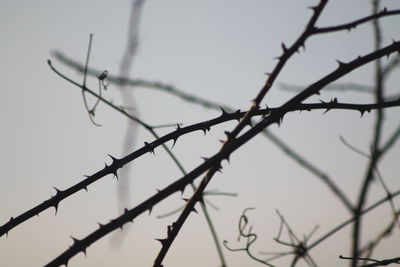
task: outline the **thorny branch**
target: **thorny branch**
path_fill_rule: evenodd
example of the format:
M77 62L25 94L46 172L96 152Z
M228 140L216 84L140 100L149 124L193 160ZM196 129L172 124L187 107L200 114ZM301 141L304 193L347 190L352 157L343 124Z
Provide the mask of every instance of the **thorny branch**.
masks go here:
M56 189L56 194L41 204L15 218L11 218L9 222L0 227L0 236L8 233L9 230L50 207L54 207L56 211L60 202L71 195L83 189L87 190L88 185L109 174L113 174L117 177L117 170L138 157L149 152L154 153L155 148L170 141L176 142L179 137L193 131L201 130L205 133L210 130L211 126L233 119L239 120L239 124L230 132L226 132L227 137L220 150L194 169L132 209L125 209L123 214L106 224L99 224L99 229L80 240L75 238L72 246L52 261L47 266L57 266L68 263L71 258L80 252L85 252L90 245L114 230L133 220L138 216L146 211L151 212L153 206L178 191L183 192L188 185L201 175L205 174L193 196L188 201L185 208L176 222L169 227L167 239L161 239L162 247L154 266L160 266L171 244L189 215L194 209L196 202L204 203L203 197L204 191L216 172L222 169L221 162L226 159L229 163L229 156L244 144L273 124L280 124L286 113L296 110L326 109L326 111L337 108L355 110L359 110L361 114L372 109L378 109L378 117L375 129L373 152L370 168L366 176L366 180L353 218L343 223L307 247L308 251L352 221L359 222L362 215L385 202L400 194L400 190L394 193L389 192L387 197L366 209L362 209L365 203L364 199L377 162L383 151L379 141L382 127L383 108L398 106L400 99L385 102L383 98L382 81L382 69L379 62L380 58L400 51L400 42L393 41L391 45L381 48L379 37L375 51L347 63L339 62L338 68L316 82L312 84L278 108L267 108L263 110L259 108L261 102L270 89L289 58L302 47L310 36L324 32L331 32L351 28L368 21L375 21L379 18L400 13L398 10L376 12L372 15L348 24L326 28L317 28L315 25L328 0L321 0L318 5L312 8L313 13L304 31L291 47L287 48L285 44L282 44L282 53L276 66L269 76L265 84L252 102L250 109L244 113L239 111L228 113L222 109L222 115L214 119L182 128L178 125L176 130L160 138L155 135L156 140L150 143L146 142L143 147L120 159L111 156L112 163L79 183L65 190ZM360 105L340 103L336 98L329 102L324 102L313 104L301 104L305 100L315 94L319 94L323 88L352 71L372 61L377 61L377 78L376 103L367 105ZM49 62L51 68L60 76L82 89L82 93L89 93L104 103L138 123L150 131L154 132L153 127L132 116L123 109L106 100L101 95L101 91L98 95L86 87L86 72L84 76L83 86L60 74ZM262 115L262 119L255 125L251 125L251 118L257 115ZM358 257L358 243L352 258L356 263ZM389 147L395 142L390 140L386 143ZM249 130L242 132L247 125L251 126ZM392 137L400 135L396 131ZM356 226L355 233L360 228ZM89 70L86 65L85 72ZM376 261L380 263L385 261Z
M213 167L215 172L215 166L219 167L222 160L227 159L231 153L258 134L265 128L274 123L279 123L284 115L290 110L290 106L298 104L310 96L317 93L328 84L347 74L353 70L378 58L400 50L400 42L394 42L393 44L347 63L341 63L337 69L313 84L287 102L278 110L265 117L259 123L237 138L222 150L220 151L183 177L165 188L155 195L132 209L127 211L122 215L108 224L80 241L78 245L73 245L58 257L51 262L49 266L57 266L61 264L65 264L71 257L84 250L94 242L104 236L128 222L147 210L151 210L153 206L177 191L181 191L197 177ZM203 180L195 193L187 205L192 212L195 203L201 199L201 190L205 188L209 180ZM132 160L132 154L116 161L118 165L122 166ZM99 175L104 175L104 173L96 174L97 179Z

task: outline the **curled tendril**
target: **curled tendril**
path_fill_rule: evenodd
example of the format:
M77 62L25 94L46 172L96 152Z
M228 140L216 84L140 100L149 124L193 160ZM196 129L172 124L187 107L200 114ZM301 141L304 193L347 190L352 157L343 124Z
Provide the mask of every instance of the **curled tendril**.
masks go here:
M103 89L106 90L108 89L109 82L106 83L105 80L106 79L108 75L108 71L106 70L98 76L97 77L99 81L99 85L102 85Z

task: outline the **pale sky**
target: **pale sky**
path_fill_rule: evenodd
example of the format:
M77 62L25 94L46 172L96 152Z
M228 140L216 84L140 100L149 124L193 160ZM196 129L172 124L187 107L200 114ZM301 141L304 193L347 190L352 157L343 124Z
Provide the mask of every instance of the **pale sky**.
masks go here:
M127 30L131 5L129 1L51 1L47 0L29 1L1 0L0 5L0 71L1 75L0 120L0 158L2 174L0 178L0 225L45 200L55 193L54 187L65 189L102 168L109 159L107 154L121 156L127 120L104 104L98 106L95 121L103 126L98 128L90 122L84 106L80 90L59 77L51 71L46 62L50 58L56 68L76 81L82 82L82 75L62 64L51 56L56 50L78 61L84 62L90 32L94 35L90 64L94 68L117 74L126 44ZM260 0L245 1L233 0L179 0L163 1L149 0L143 6L139 48L130 77L166 83L189 93L245 110L265 81L265 73L271 71L281 51L281 42L291 45L303 29L311 14L309 7L318 1ZM231 247L237 247L237 222L244 208L255 207L249 217L253 230L259 234L253 253L284 251L289 249L273 242L279 228L278 208L300 238L317 225L321 226L312 238L318 238L351 216L344 207L319 179L302 168L267 139L260 135L233 154L229 165L224 163L223 173L215 176L208 189L236 193L237 197L210 196L209 200L221 210L209 209L221 240L228 240ZM89 187L89 193L81 191L61 202L57 215L50 209L11 230L8 237L0 237L0 266L42 266L61 253L73 243L70 237L82 238L97 229L97 222L105 223L119 215L117 208L116 180L109 175ZM375 113L366 114L361 118L357 111L314 111L288 114L279 128L275 125L270 129L295 150L328 174L355 204L367 161L341 143L340 136L359 149L368 153ZM289 99L295 93L283 91L277 84L284 82L303 86L314 82L336 68L336 60L348 61L373 50L372 26L365 23L353 30L312 37L306 42L306 50L293 56L263 103L275 107ZM171 211L183 204L177 193L156 207L151 215L141 215L129 228L121 247L113 247L108 236L88 248L87 257L80 253L70 261L69 266L150 266L161 247L155 239L165 237L168 225L176 219L178 214L161 220L155 216ZM135 98L141 118L150 125L182 123L188 125L216 117L220 114L158 91L136 88ZM191 215L165 259L165 266L219 266L219 261L203 215ZM179 170L160 148L155 155L146 155L131 163L131 183L132 203L126 208L132 208L181 176ZM205 137L199 131L179 139L173 151L186 169L190 170L202 162L201 156L210 156L218 151L223 132L234 128L236 121L214 127ZM331 1L317 26L329 26L344 23L371 14L370 1L363 0ZM349 255L350 227L341 232L311 251L311 255L320 266L347 266L347 262L338 259L339 255ZM398 143L384 159L379 168L389 188L394 191L400 188L398 162L400 151ZM369 215L365 224L365 242L386 226L391 217L389 205L385 204L377 211ZM335 97L344 102L371 103L374 98L368 94L327 92L309 102L328 101ZM384 32L383 46L400 39L400 16L381 19ZM396 228L393 235L375 254L380 258L400 257L400 230ZM370 85L373 81L373 65L369 64L339 81ZM228 266L262 266L243 253L223 250ZM400 123L398 108L391 108L386 115L384 137L389 136ZM396 68L387 84L387 95L399 94L400 68ZM110 85L103 97L121 105L121 98L116 85ZM381 184L373 183L369 204L385 196ZM154 138L141 127L135 141L138 146ZM381 3L391 9L400 9L400 1L386 0ZM97 81L89 78L88 87L96 89ZM277 266L287 266L287 259L275 262ZM175 128L159 129L162 135ZM191 197L188 190L184 197Z

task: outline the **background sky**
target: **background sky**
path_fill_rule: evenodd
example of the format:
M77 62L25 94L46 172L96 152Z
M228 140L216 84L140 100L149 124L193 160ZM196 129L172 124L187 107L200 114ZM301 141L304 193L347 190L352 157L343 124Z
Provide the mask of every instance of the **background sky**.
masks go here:
M102 103L97 109L95 120L103 126L98 128L89 121L79 89L60 78L51 71L46 62L49 57L61 72L78 81L82 81L82 75L55 60L51 54L56 50L78 61L84 61L90 32L94 35L90 66L117 75L126 44L131 1L51 1L47 0L29 1L1 0L0 5L0 93L0 167L0 224L55 195L54 187L65 189L102 168L109 159L107 154L121 156L127 120ZM290 45L302 31L311 14L308 8L317 1L259 0L244 1L234 0L177 0L161 1L149 0L144 4L140 32L140 44L130 77L163 82L195 95L246 110L276 62L273 58L281 54L281 41ZM223 173L215 176L208 189L239 194L236 198L217 196L208 199L221 210L209 209L221 240L228 240L232 247L243 246L237 243L237 222L244 208L255 207L248 215L253 229L259 235L253 253L284 251L289 249L273 242L279 228L278 208L299 237L310 232L316 225L320 226L313 239L320 236L351 216L334 195L314 176L299 166L266 138L259 136L234 153L229 165L224 163ZM82 191L61 202L57 215L50 209L22 224L0 239L0 266L42 266L73 244L70 237L83 238L97 228L97 222L105 223L119 215L115 180L108 176L89 187L88 194ZM288 114L279 128L275 125L270 129L289 145L332 177L354 203L367 163L365 159L351 151L340 142L339 135L364 152L369 150L374 113L366 114L361 118L358 111L332 111L322 116L323 111ZM373 50L372 27L368 23L353 30L312 37L307 41L305 50L293 56L263 103L273 107L282 104L295 93L281 90L279 83L308 85L338 67L335 60L348 61ZM155 217L183 205L177 193L155 208L151 215L141 215L126 233L123 243L117 246L107 236L89 248L86 257L81 253L72 259L69 266L150 266L161 246L155 239L165 237L167 227L178 215L159 220ZM188 125L219 116L218 112L209 110L154 90L137 88L134 92L141 118L151 125L182 123ZM200 213L189 218L165 260L165 266L218 266L219 261L204 218ZM132 203L127 208L132 208L181 176L179 170L160 148L155 155L145 155L132 163L131 182ZM232 129L237 123L231 122L214 128L204 137L200 131L179 139L173 151L189 171L202 162L201 157L211 155L219 150L223 131ZM317 26L328 26L348 22L371 13L369 0L330 1ZM349 255L350 231L349 227L311 251L311 256L322 266L347 265L338 255ZM396 144L379 166L388 187L394 191L399 189L398 168L400 149ZM365 242L383 228L390 219L391 213L389 205L367 215L364 226ZM374 100L369 94L345 93L325 93L310 101L327 100L335 97L344 102L369 103ZM400 38L400 16L382 19L385 45ZM400 253L400 234L398 228L377 253L378 258L398 257ZM369 64L339 81L370 85L373 81L373 65ZM260 266L242 252L225 252L228 266ZM388 137L399 124L399 108L391 108L387 115L384 136ZM388 95L399 93L400 72L398 67L387 83ZM122 102L116 86L111 84L103 96L117 104ZM385 196L379 183L373 183L369 204ZM140 129L136 140L138 145L154 140L144 129ZM391 9L400 8L399 1L384 0L382 5ZM89 78L87 86L96 89L97 81ZM279 266L288 265L286 260L275 263ZM160 129L160 135L174 129Z

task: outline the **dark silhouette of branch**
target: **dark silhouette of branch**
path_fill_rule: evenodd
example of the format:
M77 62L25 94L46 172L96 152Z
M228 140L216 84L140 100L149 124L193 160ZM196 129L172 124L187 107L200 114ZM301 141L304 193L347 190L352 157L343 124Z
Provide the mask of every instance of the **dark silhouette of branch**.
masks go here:
M352 22L340 25L328 27L324 27L316 28L315 27L314 34L320 34L324 33L335 32L345 30L350 30L357 27L359 25L372 21L378 21L379 18L391 16L400 14L400 10L394 10L388 11L385 7L384 9L380 11L376 10L374 14L359 19Z
M374 263L363 265L359 267L368 267L383 266L387 266L393 263L395 263L400 264L400 257L392 258L393 259L378 260L370 258L366 258L358 257L356 260L371 261L375 262ZM340 259L352 260L353 262L355 259L352 257L347 257L340 255Z
M250 133L259 126L261 127L259 132L268 126L275 122L280 124L283 114L278 113L277 118L270 120L270 118L274 117L275 112L264 118L261 122L238 138L239 133L243 130L245 126L251 123L251 118L256 110L258 110L261 102L272 86L276 78L277 77L289 58L298 50L300 46L304 45L305 40L309 37L310 33L327 2L326 0L321 0L319 4L313 8L313 13L304 31L289 49L287 48L283 42L282 45L282 55L278 58L279 60L271 74L269 74L266 82L252 102L249 110L234 129L230 132L226 132L227 137L222 146L218 154L227 151L243 137ZM226 159L229 163L229 158L230 152L224 158L218 159L215 163L207 172L205 176L201 181L197 189L189 201L171 230L168 234L167 238L163 240L161 249L155 261L154 266L162 266L162 262L172 243L173 242L190 213L195 210L194 207L197 202L203 202L202 195L206 187L217 171L221 171L221 160ZM299 96L299 100L295 99L293 104L300 104L307 96L302 99Z
M53 197L28 211L15 218L11 218L9 222L0 227L0 236L4 235L10 230L21 223L35 216L41 212L51 207L58 207L59 202L71 195L83 189L86 189L88 185L109 174L116 173L115 165L113 168L106 168L91 176L85 180L63 191L63 195L58 193ZM157 147L171 140L175 142L181 136L188 133L201 130L205 133L210 130L211 126L219 124L226 121L239 119L246 113L238 111L233 113L229 113L223 111L222 115L214 119L202 122L182 128L178 127L178 129L158 139L151 143L147 143L146 145L125 157L121 159L124 163L121 167L130 161L148 152L152 151ZM132 116L125 111L114 104L101 97L86 87L85 91L99 99L104 103L133 120L137 122L147 129L152 130L151 126ZM255 115L265 115L269 113L275 113L282 112L278 108L271 111L271 109L265 109L257 111ZM64 76L60 73L51 65L52 69L58 74L70 82L79 87L82 87L79 84ZM285 107L285 113L294 110L301 110L297 108ZM328 108L321 103L319 104L315 104L314 108ZM307 104L300 104L307 110L311 108L307 107Z
M289 107L300 103L310 96L318 93L323 87L339 78L342 75L351 71L354 67L363 65L367 62L372 61L375 53L385 51L382 49L363 57L359 57L349 63L345 63L339 62L338 70L331 73L309 87L284 104L277 112L269 112L272 114L266 117L259 123L250 130L241 136L242 137L246 136L259 126L263 129L274 123L280 124L284 115ZM162 261L176 236L189 215L194 209L195 204L200 201L202 201L202 193L216 172L221 170L221 163L223 158L215 163L202 180L197 190L192 197L169 233L166 239L163 239L161 250L156 259L154 266L161 266ZM269 82L267 81L266 85L262 88L253 102L252 107L232 132L226 132L227 138L222 147L219 153L221 153L228 149L232 145L236 143L231 140L239 141L240 138L234 139L244 126L240 126L245 123L248 124L248 120L251 115L253 109L257 109L259 103L267 92L273 81L273 79ZM295 47L293 45L290 50L284 48L284 53L277 65L277 66L269 77L270 78L277 74L283 66L284 62L288 59L286 53ZM307 28L312 27L315 22L325 3L322 0L320 4L315 10L314 16L312 18L305 31L307 34ZM295 44L300 44L299 40L305 41L303 33ZM225 159L229 160L229 155Z
M110 82L119 83L120 80L124 80L128 85L144 87L151 89L157 89L171 94L189 102L201 105L206 108L219 109L221 108L232 113L233 109L227 106L189 94L170 85L161 83L142 80L134 80L113 76L109 76ZM265 129L262 133L266 136L276 145L291 158L322 180L335 194L343 203L349 211L353 210L352 204L342 192L323 171L319 170L316 166L308 161L297 153L276 136ZM384 105L371 105L343 104L332 101L328 104L330 109L340 108L341 109L355 109L360 111L361 115L366 111L376 108L383 108L387 105L391 105L396 106L398 102L398 96L392 103L388 103ZM365 86L360 87L359 85L353 84L333 84L325 87L324 90L350 90L355 89L370 93L371 89ZM58 52L53 55L63 63L82 72L82 65ZM328 110L326 103L321 103L319 104L301 104L301 108L297 110L310 110L322 108ZM93 75L99 71L94 70L90 70ZM300 89L300 87L296 87L297 93Z
M384 100L384 79L397 63L392 60L385 68L381 62L381 58L400 51L400 42L393 41L392 45L382 46L381 35L378 19L383 17L400 14L400 10L387 11L386 9L379 11L379 0L373 0L373 15L339 26L320 28L315 26L328 0L319 0L318 4L311 8L313 12L304 30L289 48L282 42L282 53L265 83L253 100L248 110L233 112L222 108L222 114L214 119L184 127L178 124L175 130L161 137L155 132L155 127L144 122L123 108L117 106L104 98L101 93L107 86L104 81L108 72L98 73L99 93L90 90L86 84L87 75L91 71L88 66L91 43L90 39L86 63L83 69L84 77L82 85L62 74L49 63L52 70L64 79L80 88L91 121L95 109L100 102L105 104L142 126L154 136L155 140L151 142L144 142L144 146L120 158L111 157L112 162L97 172L65 190L56 189L56 194L49 199L0 226L0 236L6 234L13 228L50 207L54 207L56 212L61 201L86 187L111 173L118 179L117 171L132 161L148 152L153 153L158 146L162 146L182 171L182 176L135 207L129 209L125 208L122 214L106 224L99 224L99 228L82 239L72 238L74 244L45 266L67 265L70 259L80 252L86 253L87 248L101 238L130 222L147 211L150 213L153 207L173 194L179 192L183 193L187 186L192 186L194 192L190 199L184 199L186 204L177 221L167 227L167 237L159 240L162 246L153 266L161 266L164 258L177 235L190 214L196 211L195 207L198 202L205 211L205 197L207 186L217 172L222 172L222 163L225 159L228 163L231 154L258 135L263 132L268 136L267 128L274 124L280 125L287 113L295 111L321 109L328 111L334 109L356 110L363 114L377 109L369 161L357 202L354 208L348 199L330 178L283 144L281 148L295 160L322 179L334 193L352 213L352 218L339 225L308 246L309 237L299 240L279 213L282 222L276 242L292 247L294 256L292 267L302 258L311 266L316 265L307 252L347 225L353 222L353 240L351 256L352 265L356 266L358 260L372 260L378 266L398 262L398 258L380 261L367 258L360 258L360 234L363 215L375 208L388 201L397 219L398 215L393 203L393 198L400 195L400 191L392 192L388 189L383 180L379 177L386 193L385 198L366 208L366 201L371 183L374 177L379 176L377 167L380 159L394 144L400 133L400 127L384 143L383 136L384 109L400 105L400 98ZM375 36L375 47L373 52L348 62L340 62L337 68L305 88L279 107L261 109L260 105L290 58L304 46L309 37L317 34L338 31L345 29L349 30L368 21L373 21ZM205 134L214 126L230 120L240 121L231 131L227 131L220 150L189 172L186 171L165 143L170 141L174 144L180 136L200 130ZM336 98L318 103L302 103L310 97L320 94L321 90L358 68L375 61L375 101L371 104L360 104L340 103ZM247 232L247 218L244 212L238 225L241 236L247 238L247 250L250 257L249 248L257 238L250 227ZM166 87L161 84L153 85L157 88L168 91L189 101L197 101L205 106L213 106L217 104L201 99L194 99L172 87ZM96 98L95 106L90 110L85 99L88 94ZM283 227L289 232L290 243L280 239ZM197 189L192 183L202 175ZM221 250L219 250L222 265L225 265ZM257 122L253 121L253 116L261 116ZM217 237L215 231L209 221L214 237ZM127 75L119 80L122 85ZM218 239L214 238L218 250ZM274 142L279 144L280 140L276 138ZM259 260L270 267L266 261ZM280 254L276 257L288 254Z

